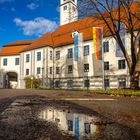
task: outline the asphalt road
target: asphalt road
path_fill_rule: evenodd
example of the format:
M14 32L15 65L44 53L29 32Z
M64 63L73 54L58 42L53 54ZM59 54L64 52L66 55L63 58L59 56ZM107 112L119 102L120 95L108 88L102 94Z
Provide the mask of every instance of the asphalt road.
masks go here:
M110 120L110 122L114 122L118 125L123 126L123 128L128 128L131 133L134 137L129 139L140 139L140 98L138 97L133 97L113 96L89 93L77 91L54 90L14 90L0 89L0 114L2 114L16 99L21 98L26 98L24 99L30 98L30 99L35 97L37 98L41 98L39 97L49 100L50 102L54 102L60 101L65 102L71 104L68 106L73 106L73 105L84 109L83 110L88 112L93 111ZM124 139L126 138L122 138L122 140Z

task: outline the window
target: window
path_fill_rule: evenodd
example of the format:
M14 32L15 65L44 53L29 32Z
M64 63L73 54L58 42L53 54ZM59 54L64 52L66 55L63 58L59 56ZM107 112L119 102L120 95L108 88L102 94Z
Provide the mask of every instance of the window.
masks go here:
M60 122L60 119L59 118L55 118L55 122L58 123Z
M50 67L50 74L52 74L52 67Z
M29 75L29 69L26 69L26 75Z
M51 50L50 53L50 60L52 60L53 56L52 58L53 55Z
M66 5L63 7L64 11L67 10L67 6Z
M104 53L105 52L109 52L109 41L105 41L107 42L103 42Z
M19 65L19 58L15 58L15 65Z
M104 85L105 89L109 88L110 87L110 83L109 79L104 79Z
M71 120L67 120L68 130L69 131L73 131L73 121Z
M107 61L108 62L104 62L104 70L109 70L109 62Z
M119 78L118 80L119 84L119 88L126 88L126 78Z
M69 49L68 50L68 58L73 58L73 49L71 48Z
M67 86L68 88L72 88L73 86L73 80L68 80L67 82Z
M58 81L55 81L55 86L56 88L60 88L60 80L56 80Z
M41 59L41 52L37 52L37 61L40 61Z
M30 60L30 55L28 54L26 54L26 62L27 64Z
M90 87L90 81L88 80L84 80L84 87Z
M87 46L84 46L84 56L89 55L89 45L85 45Z
M89 72L89 64L84 64L84 72Z
M84 129L86 134L92 133L91 132L91 130L90 123L84 123L84 128L86 129Z
M125 64L125 60L118 60L118 68L121 69L125 69L126 68Z
M4 58L3 61L3 66L7 66L7 58Z
M56 51L56 60L59 60L60 58L60 51Z
M73 69L72 65L69 65L68 68L68 73L72 73Z
M60 68L58 67L56 67L56 74L60 74Z
M41 74L41 68L39 67L37 67L37 74Z

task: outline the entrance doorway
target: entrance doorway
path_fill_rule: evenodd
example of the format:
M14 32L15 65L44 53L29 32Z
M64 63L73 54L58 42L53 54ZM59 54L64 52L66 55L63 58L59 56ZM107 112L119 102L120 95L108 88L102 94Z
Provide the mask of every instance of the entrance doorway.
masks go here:
M18 76L16 72L7 72L5 75L5 88L7 88L16 89L18 85L17 78L18 80Z

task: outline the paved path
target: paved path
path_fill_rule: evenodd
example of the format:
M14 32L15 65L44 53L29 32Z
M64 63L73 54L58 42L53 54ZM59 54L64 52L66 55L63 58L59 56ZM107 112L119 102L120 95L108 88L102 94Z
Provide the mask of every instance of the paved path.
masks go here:
M98 113L118 123L128 127L134 129L137 135L140 136L140 98L138 97L129 97L117 96L113 96L89 93L85 92L76 91L56 90L14 90L0 89L0 112L1 112L9 106L12 102L14 100L18 97L25 96L23 97L30 96L43 96L50 100L64 100L68 102L74 103L78 105L82 106L97 112Z

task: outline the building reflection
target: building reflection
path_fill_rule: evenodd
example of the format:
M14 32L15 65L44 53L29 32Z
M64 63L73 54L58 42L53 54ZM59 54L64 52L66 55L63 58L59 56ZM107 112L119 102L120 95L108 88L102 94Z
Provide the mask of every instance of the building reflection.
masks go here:
M98 123L99 119L98 117L91 116L86 114L78 113L76 113L72 110L57 109L52 107L47 107L39 113L39 118L47 121L52 122L57 124L60 130L64 131L70 135L75 137L76 140L81 140L85 138L86 137L92 137L96 134L100 133L101 127L102 126Z

